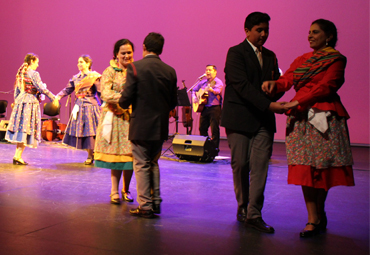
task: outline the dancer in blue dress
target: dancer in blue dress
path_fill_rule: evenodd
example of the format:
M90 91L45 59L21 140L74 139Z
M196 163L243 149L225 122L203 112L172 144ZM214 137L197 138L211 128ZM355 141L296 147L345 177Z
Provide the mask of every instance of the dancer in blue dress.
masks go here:
M58 101L62 98L69 95L75 91L76 101L71 115L65 131L65 135L62 142L65 144L72 146L78 149L86 149L88 152L88 157L84 164L89 165L93 164L94 157L93 155L95 144L96 131L100 117L100 80L101 74L91 70L92 60L89 55L83 55L79 57L77 66L80 72L72 77L66 87L56 95L56 99Z
M41 122L40 103L42 94L46 95L52 102L55 97L46 87L46 84L42 82L40 75L36 70L39 65L39 57L33 53L28 53L25 58L24 62L18 70L14 87L14 97L15 99L5 138L9 142L17 144L16 151L13 160L13 164L20 165L25 165L29 164L22 159L22 155L25 147L37 148L38 144L41 140ZM52 103L59 108L59 103L55 101Z

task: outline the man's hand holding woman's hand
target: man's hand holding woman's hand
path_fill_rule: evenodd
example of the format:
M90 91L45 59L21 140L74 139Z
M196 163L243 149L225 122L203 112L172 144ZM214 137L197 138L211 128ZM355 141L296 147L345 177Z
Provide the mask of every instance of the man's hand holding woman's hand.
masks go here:
M269 106L269 110L275 113L277 113L281 114L285 112L286 111L285 104L287 104L287 102L283 101L281 102L271 102Z
M285 104L284 106L286 109L287 110L288 110L296 108L299 104L300 103L296 100Z
M282 101L278 102L271 102L269 106L269 110L275 113L279 113L280 114L284 113L289 110L292 109L296 108L299 104L299 103L296 99L295 101L289 102Z
M296 108L299 104L299 103L296 99L295 101L289 102L282 101L280 102L271 102L269 108L269 110L273 111L275 113L279 113L281 114L291 109L292 109ZM262 91L268 95L268 96L272 97L275 95L276 91L276 85L275 81L264 81L262 85Z

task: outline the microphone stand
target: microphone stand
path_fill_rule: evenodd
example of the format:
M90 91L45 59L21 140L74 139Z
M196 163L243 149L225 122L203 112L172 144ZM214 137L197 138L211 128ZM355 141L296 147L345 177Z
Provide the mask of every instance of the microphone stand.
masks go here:
M189 91L193 91L192 90L203 78L199 79L198 78L194 85L193 85L187 90L187 94Z
M179 110L179 106L186 107L190 106L190 117L191 127L192 125L192 117L191 115L192 111L191 104L188 97L188 91L190 90L187 90L183 79L182 83L184 87L185 88L181 89L178 88L177 95L177 109L175 113L175 116L173 116L175 119L175 129L176 129L175 133L171 136L169 136L167 140L172 140L172 141L171 145L160 155L162 156L169 151L174 155L176 154L171 150L171 149L173 145L173 140L179 133L178 134L179 115L178 116ZM187 125L187 135L188 133L188 124ZM188 123L186 119L184 123ZM193 85L192 88L194 87ZM183 118L184 120L184 115Z

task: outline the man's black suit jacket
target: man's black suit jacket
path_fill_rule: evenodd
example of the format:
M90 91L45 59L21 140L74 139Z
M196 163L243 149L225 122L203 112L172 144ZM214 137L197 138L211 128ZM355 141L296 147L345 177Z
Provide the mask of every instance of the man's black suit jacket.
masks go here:
M257 56L246 39L245 41L229 49L227 56L225 67L225 81L226 85L225 90L224 103L222 111L221 126L238 132L247 133L254 133L262 126L272 132L276 132L275 118L274 113L268 110L270 103L279 99L283 94L279 94L274 98L270 98L263 92L261 88L263 81L272 80L276 80L280 76L276 57L273 52L263 47L262 52L263 64L263 68L261 69Z
M170 110L174 109L177 104L177 77L174 69L160 60L157 55L147 55L141 60L135 62L128 66L127 73L126 84L119 100L119 105L123 108L128 108L132 103L132 111L129 130L129 140L164 140L168 139L169 114Z

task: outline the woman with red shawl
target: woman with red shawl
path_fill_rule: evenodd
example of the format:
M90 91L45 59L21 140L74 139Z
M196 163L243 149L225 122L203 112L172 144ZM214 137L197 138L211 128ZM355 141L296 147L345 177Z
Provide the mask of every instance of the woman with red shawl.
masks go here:
M324 209L329 188L340 185L353 186L354 180L352 167L353 162L347 125L348 114L341 102L337 92L344 83L344 72L347 58L334 49L337 41L337 30L334 24L328 20L318 19L312 23L309 31L308 40L313 52L307 53L297 58L291 65L287 72L276 81L265 81L261 88L268 94L278 93L294 87L296 94L292 100L285 105L287 117L286 141L288 168L288 184L301 185L308 213L308 223L299 236L303 237L310 237L318 234L326 230L327 222L326 213Z

